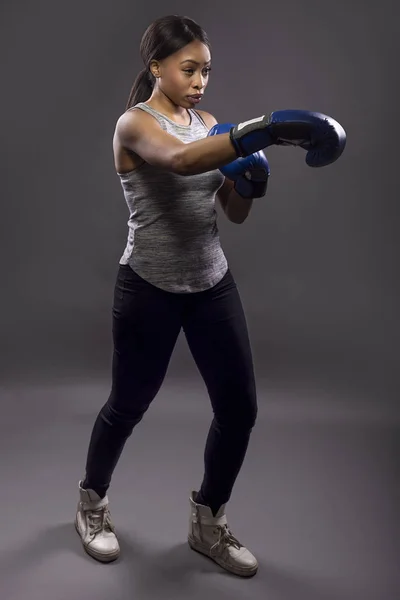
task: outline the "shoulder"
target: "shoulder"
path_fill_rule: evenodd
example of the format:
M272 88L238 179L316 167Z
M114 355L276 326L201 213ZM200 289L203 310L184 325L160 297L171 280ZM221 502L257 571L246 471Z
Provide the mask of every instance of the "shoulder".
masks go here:
M132 123L143 122L157 122L153 115L146 111L141 109L140 107L134 107L129 109L127 109L118 119L116 124L121 125Z
M124 112L118 119L116 123L115 134L120 136L124 136L128 133L129 134L136 132L137 135L146 134L153 129L160 129L160 125L155 117L151 114L139 108L132 108Z
M208 112L201 110L196 109L196 111L204 121L209 128L210 129L216 124L218 123L217 119L211 114Z

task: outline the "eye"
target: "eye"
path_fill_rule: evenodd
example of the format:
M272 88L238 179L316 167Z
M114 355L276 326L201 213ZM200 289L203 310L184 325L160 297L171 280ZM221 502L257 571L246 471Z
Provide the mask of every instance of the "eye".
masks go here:
M203 69L203 75L204 75L208 76L211 70L211 67L205 67L207 68ZM188 68L190 69L185 69L184 72L187 73L188 76L192 76L194 72L194 69L192 69Z

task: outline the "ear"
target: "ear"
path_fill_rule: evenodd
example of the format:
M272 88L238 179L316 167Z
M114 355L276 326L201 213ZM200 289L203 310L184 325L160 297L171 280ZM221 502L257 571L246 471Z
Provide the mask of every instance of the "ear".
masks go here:
M158 61L154 60L152 60L149 65L150 71L155 78L159 77L160 75L160 64Z

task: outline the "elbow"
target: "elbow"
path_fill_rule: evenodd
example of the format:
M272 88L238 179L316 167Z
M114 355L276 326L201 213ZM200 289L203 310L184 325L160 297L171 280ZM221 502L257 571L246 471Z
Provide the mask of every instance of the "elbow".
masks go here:
M187 158L186 148L184 144L184 147L175 152L172 158L171 163L171 170L176 174L183 176L189 176L199 174L198 164L197 167L189 162Z
M239 225L243 224L246 220L248 216L248 215L238 218L239 217L228 217L229 221L234 224Z
M243 224L248 218L251 210L251 206L244 206L246 207L236 205L228 202L226 209L226 214L230 222L234 224L239 225Z
M171 161L171 171L176 174L183 176L187 176L190 174L187 163L185 159L185 155L183 150L179 149L178 151L173 154Z
M230 206L227 206L224 211L228 220L232 223L238 225L243 224L246 220L249 215L241 213L239 215L238 213L231 210L229 210Z

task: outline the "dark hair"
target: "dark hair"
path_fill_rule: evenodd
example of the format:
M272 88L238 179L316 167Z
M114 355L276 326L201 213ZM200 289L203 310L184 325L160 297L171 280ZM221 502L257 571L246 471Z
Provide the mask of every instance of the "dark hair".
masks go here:
M149 68L152 60L160 61L180 50L185 46L193 41L198 40L211 49L211 46L206 33L197 23L188 17L174 15L170 15L158 19L151 23L143 35L140 46L140 51L145 67L138 75L135 80L131 90L126 109L130 108L140 102L144 102L151 96L154 85L154 78Z

